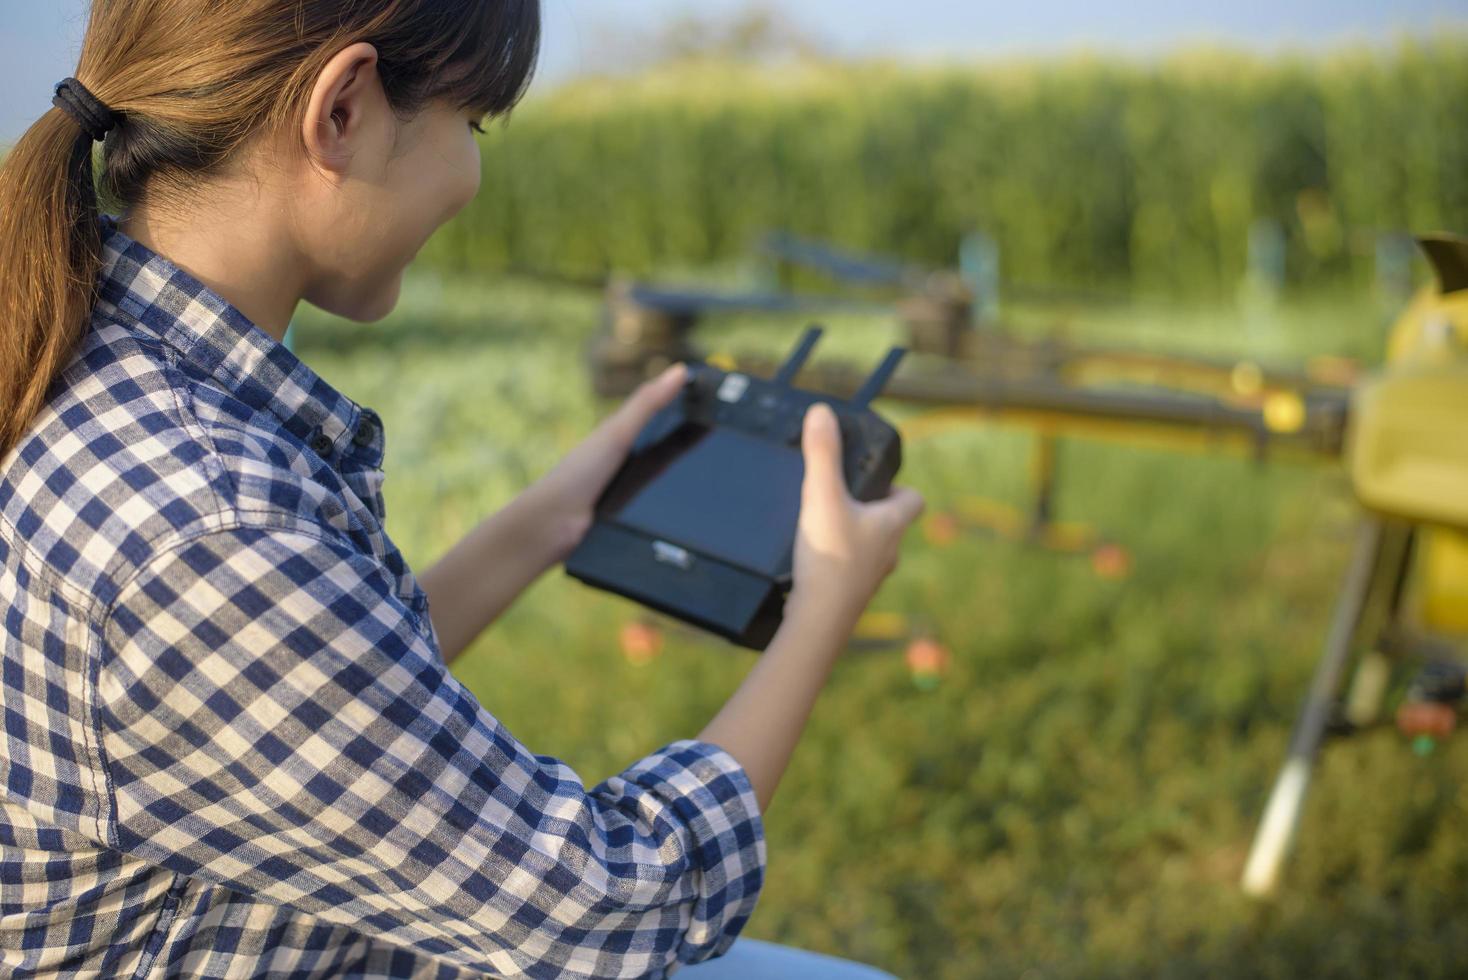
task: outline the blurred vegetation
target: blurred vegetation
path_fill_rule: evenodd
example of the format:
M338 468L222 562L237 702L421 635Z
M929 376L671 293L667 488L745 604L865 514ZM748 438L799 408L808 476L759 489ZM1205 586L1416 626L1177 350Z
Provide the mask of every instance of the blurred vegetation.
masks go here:
M474 202L424 249L423 260L443 270L483 270L517 265L584 274L608 267L644 274L667 263L724 261L744 251L757 234L778 227L930 263L953 263L963 234L979 228L998 241L1008 282L1123 287L1170 295L1219 295L1231 291L1246 272L1251 228L1265 219L1284 235L1286 279L1297 286L1362 282L1371 276L1378 233L1468 227L1468 131L1461 114L1468 97L1468 34L1393 45L1268 58L1213 50L1186 50L1154 63L1097 58L931 69L801 59L779 67L685 60L633 78L584 80L529 98L508 123L482 138L484 187Z
M1094 523L1134 552L1134 573L1123 581L1099 579L1085 561L977 538L938 550L916 531L872 608L931 617L953 654L953 667L934 691L915 686L899 650L850 653L836 668L766 819L770 861L766 889L744 934L871 962L904 977L1460 977L1468 960L1468 744L1452 741L1422 760L1388 729L1327 746L1279 901L1261 906L1242 898L1236 880L1325 633L1356 517L1340 468L1064 442L1060 515ZM388 530L419 570L550 467L611 407L592 399L580 352L600 316L596 294L440 275L415 267L397 310L382 324L350 324L303 306L297 350L331 382L385 416ZM617 631L639 608L554 571L535 584L453 667L483 705L534 751L565 759L590 786L660 744L697 734L754 663L748 651L674 634L654 662L636 666L618 652ZM1328 350L1377 359L1382 325L1367 296L1324 295L1258 315L1247 331L1229 308L1183 305L1124 306L1097 313L1038 306L1013 311L1027 330L1065 319L1076 337L1296 356ZM1024 432L978 427L910 443L901 480L922 489L934 509L973 493L1020 502L1027 480ZM720 318L699 329L709 347L783 354L802 322ZM829 317L827 355L870 359L898 334L884 318ZM880 411L900 419L912 409L883 401Z

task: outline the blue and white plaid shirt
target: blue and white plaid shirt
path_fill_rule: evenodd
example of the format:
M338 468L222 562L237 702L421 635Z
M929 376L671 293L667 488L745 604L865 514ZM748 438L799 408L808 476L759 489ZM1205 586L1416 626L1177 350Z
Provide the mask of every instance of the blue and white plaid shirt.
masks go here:
M381 418L344 396L192 275L127 236L104 214L101 293L84 340L20 444L0 462L0 711L0 974L78 977L657 977L726 951L751 915L763 882L766 848L757 801L744 769L716 744L677 740L589 790L570 766L523 746L445 667L420 586L384 530Z

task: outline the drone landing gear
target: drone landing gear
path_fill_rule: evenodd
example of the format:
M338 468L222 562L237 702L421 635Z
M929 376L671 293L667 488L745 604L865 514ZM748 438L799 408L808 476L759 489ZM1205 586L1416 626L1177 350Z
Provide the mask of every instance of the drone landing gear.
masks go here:
M1458 707L1465 697L1465 670L1453 644L1409 630L1403 620L1404 599L1417 533L1414 527L1371 517L1362 522L1322 653L1294 731L1285 762L1279 773L1254 840L1242 879L1243 891L1258 898L1272 895L1294 838L1320 746L1328 735L1348 735L1380 724L1394 667L1406 658L1424 661L1394 719L1400 731L1414 740L1414 749L1422 755L1456 726ZM1373 647L1360 658L1347 695L1341 698L1341 688L1369 605L1384 601L1384 624Z

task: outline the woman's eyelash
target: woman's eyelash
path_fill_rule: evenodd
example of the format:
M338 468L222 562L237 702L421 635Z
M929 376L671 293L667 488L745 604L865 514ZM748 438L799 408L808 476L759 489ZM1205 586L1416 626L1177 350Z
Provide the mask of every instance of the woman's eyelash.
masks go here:
M482 134L486 132L477 122L470 122L469 125L474 132Z

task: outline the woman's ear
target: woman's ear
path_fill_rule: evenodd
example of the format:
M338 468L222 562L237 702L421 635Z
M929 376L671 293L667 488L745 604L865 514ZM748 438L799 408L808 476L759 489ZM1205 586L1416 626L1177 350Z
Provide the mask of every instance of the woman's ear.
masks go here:
M366 42L357 42L343 49L331 58L322 69L312 90L303 124L303 140L308 153L321 166L332 171L342 171L364 139L364 123L370 113L386 103L377 72L377 53L374 46Z

